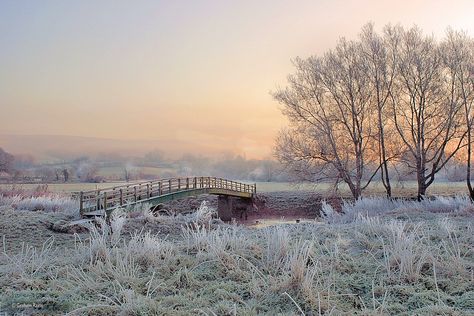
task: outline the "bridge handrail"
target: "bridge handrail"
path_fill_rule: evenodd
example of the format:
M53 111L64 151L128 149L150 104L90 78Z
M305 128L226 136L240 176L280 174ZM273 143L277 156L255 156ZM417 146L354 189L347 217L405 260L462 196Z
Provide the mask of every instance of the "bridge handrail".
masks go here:
M217 177L179 177L177 178L171 178L137 182L101 189L85 191L79 192L80 209L81 213L86 209L108 209L109 207L122 206L131 203L137 203L151 198L188 190L207 189L222 189L230 191L243 193L256 194L256 184L248 184L240 182Z

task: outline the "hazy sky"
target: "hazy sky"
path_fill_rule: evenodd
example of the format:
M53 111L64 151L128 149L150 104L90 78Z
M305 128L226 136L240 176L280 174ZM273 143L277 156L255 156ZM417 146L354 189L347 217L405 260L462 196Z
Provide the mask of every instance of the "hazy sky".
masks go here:
M286 77L292 70L291 59L297 56L306 57L312 54L319 54L333 47L340 36L354 38L364 24L372 20L378 30L387 23L417 24L427 33L442 36L447 26L465 30L474 35L474 0L389 1L377 0L250 1L244 0L170 1L70 1L0 0L0 134L69 135L124 139L163 140L194 144L181 150L185 152L203 148L244 153L249 157L262 157L271 154L275 133L286 124L278 105L268 93L285 84Z

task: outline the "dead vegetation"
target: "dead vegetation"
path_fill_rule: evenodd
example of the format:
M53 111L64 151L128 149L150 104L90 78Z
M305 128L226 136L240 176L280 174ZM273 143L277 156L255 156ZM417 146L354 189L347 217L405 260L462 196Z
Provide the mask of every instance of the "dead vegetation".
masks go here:
M0 311L8 313L90 315L184 315L195 314L218 315L299 315L351 315L357 313L365 315L417 314L436 315L470 315L474 310L474 248L472 207L459 198L432 202L417 209L410 208L410 203L385 205L382 200L370 200L343 205L347 217L327 223L318 222L276 226L258 229L219 223L212 219L212 208L205 206L192 218L184 215L151 217L144 215L126 219L119 211L114 215L111 227L101 223L87 234L78 234L66 244L61 242L59 235L47 240L39 247L24 246L13 250L6 246L1 257L0 276ZM3 235L6 245L11 235Z

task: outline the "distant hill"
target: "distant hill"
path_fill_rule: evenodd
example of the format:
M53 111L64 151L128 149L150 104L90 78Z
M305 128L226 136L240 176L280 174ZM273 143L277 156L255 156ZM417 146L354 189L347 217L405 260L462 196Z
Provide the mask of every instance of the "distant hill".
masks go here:
M161 150L168 155L179 155L185 152L191 152L200 148L206 150L202 145L183 142L160 140L125 140L101 138L73 136L53 135L11 135L5 134L0 136L0 147L9 152L15 154L31 154L41 161L49 161L66 160L83 156L93 156L110 154L128 156L141 156L145 153L155 150Z

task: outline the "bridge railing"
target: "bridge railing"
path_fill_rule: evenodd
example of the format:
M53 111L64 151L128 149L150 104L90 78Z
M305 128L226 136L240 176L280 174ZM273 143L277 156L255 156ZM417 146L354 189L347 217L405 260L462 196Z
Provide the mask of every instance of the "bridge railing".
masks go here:
M221 189L236 192L256 194L256 184L247 184L239 182L216 177L187 177L185 178L176 178L164 179L126 184L109 188L79 192L80 210L81 214L86 211L106 210L115 207L138 203L152 198L183 191L201 189Z

